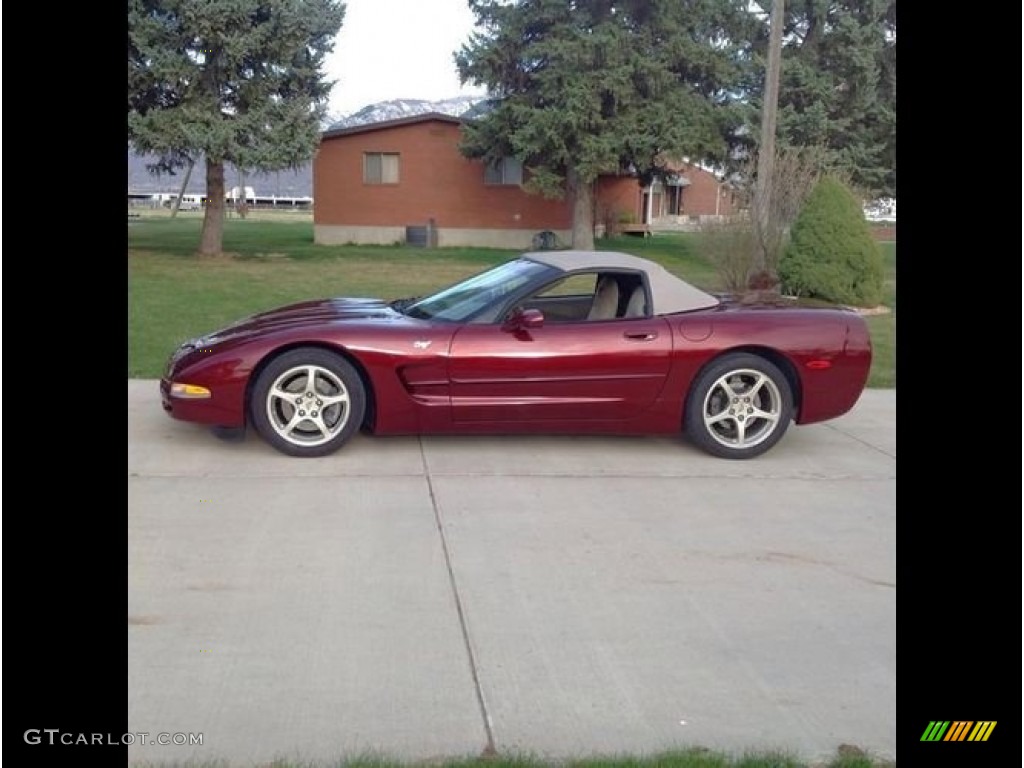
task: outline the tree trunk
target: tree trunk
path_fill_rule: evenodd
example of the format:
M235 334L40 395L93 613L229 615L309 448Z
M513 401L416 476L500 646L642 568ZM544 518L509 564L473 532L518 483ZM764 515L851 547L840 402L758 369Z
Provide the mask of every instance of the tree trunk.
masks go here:
M199 249L199 256L216 256L222 252L222 248L225 202L225 174L223 161L214 161L207 157L206 164L206 201L204 218Z
M594 250L594 205L593 182L581 179L574 169L569 169L567 176L568 189L572 200L573 212L572 237L572 248L579 250Z

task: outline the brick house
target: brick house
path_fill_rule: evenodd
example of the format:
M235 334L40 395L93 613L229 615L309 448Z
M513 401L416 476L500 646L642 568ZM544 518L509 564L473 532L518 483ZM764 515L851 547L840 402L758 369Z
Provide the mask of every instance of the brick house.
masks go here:
M596 224L607 227L615 226L616 222L648 225L651 230L692 229L699 222L710 217L728 216L736 212L737 206L733 190L710 171L688 162L681 162L673 166L674 174L666 181L656 181L649 187L641 188L635 177L624 175L607 175L598 179Z
M388 244L405 241L410 228L428 230L437 245L529 248L537 232L550 231L565 243L571 239L571 200L554 200L526 193L521 187L524 171L520 163L511 157L493 166L461 155L458 148L463 120L436 112L406 118L325 131L313 164L314 210L314 239L317 244ZM635 178L627 175L602 176L597 182L595 222L600 233L606 221L673 225L681 217L731 213L731 198L721 194L722 184L708 171L684 164L673 183L641 190Z

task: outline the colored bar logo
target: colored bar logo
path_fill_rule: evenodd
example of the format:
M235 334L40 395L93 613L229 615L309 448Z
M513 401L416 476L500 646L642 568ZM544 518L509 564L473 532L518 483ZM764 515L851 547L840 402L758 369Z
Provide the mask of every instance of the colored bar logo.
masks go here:
M998 721L930 721L920 740L925 741L987 741Z

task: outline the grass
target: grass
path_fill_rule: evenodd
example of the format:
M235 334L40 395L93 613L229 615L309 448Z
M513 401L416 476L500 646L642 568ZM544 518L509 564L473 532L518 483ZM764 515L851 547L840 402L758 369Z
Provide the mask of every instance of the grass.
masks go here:
M229 219L225 223L224 258L200 259L193 255L198 244L201 216L188 211L175 219L157 212L131 219L128 228L128 276L129 280L128 377L153 379L161 375L168 356L183 340L211 331L253 313L295 301L328 296L374 296L388 299L421 294L457 281L516 255L519 251L482 248L450 248L427 250L403 246L313 245L312 223L306 215L278 214L276 218ZM692 234L660 234L646 239L625 236L598 241L598 248L626 251L664 264L670 271L709 291L721 289L714 267L697 255ZM876 353L868 386L895 387L895 243L882 245L890 280L886 287L887 302L894 310L892 314L868 318Z
M404 762L381 757L363 756L326 763L297 760L276 760L266 765L266 768L313 768L317 766L329 766L339 768L895 768L896 762L873 759L857 747L843 746L828 761L808 762L781 752L749 752L736 756L699 747L640 756L601 756L562 761L546 760L530 756L501 756ZM159 763L165 768L177 765L186 768L229 768L230 764L224 761L176 763ZM136 768L152 765L140 762L132 764Z
M883 388L896 388L896 314L897 310L896 297L896 242L885 242L880 244L884 261L886 278L883 290L883 304L891 309L891 314L879 315L866 318L872 340L874 359L868 383L868 387Z

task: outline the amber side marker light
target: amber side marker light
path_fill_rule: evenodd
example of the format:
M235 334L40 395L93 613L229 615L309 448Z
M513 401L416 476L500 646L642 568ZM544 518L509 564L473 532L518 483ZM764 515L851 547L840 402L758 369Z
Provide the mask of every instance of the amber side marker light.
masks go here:
M172 396L187 399L201 399L210 398L211 394L210 390L202 386L180 383L172 383L170 392Z
M812 360L806 363L806 367L813 370L824 370L830 368L832 364L830 360Z

